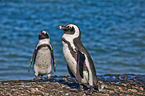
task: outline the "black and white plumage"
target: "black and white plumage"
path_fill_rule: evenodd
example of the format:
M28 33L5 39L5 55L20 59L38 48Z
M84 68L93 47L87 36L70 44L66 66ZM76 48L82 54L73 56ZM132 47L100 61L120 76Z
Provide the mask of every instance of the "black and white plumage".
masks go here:
M95 67L92 59L91 58L91 57L88 52L85 48L80 40L81 36L81 33L77 25L71 24L67 24L69 25L62 25L58 26L58 28L63 30L64 31L64 35L62 37L63 48L63 52L65 59L67 63L68 70L71 76L76 78L77 79L79 83L84 84L86 84L90 86L90 88L88 92L89 93L93 92L94 87L97 91L98 88L97 83L97 79Z
M40 31L39 34L39 41L36 47L32 57L31 58L31 59L28 71L30 70L31 64L33 60L33 56L34 58L34 67L35 75L38 80L39 77L37 76L42 75L40 76L44 75L48 75L47 76L49 79L51 75L52 65L52 60L53 58L54 71L56 71L56 67L55 58L53 52L52 45L51 45L49 36L47 32L45 31Z

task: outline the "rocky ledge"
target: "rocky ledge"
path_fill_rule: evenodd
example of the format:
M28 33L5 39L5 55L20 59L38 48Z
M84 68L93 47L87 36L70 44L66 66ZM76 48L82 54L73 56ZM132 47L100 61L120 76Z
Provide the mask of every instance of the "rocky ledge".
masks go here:
M85 93L88 89L85 85L80 93L76 89L78 88L79 84L75 79L68 76L52 76L51 79L41 78L43 79L37 80L34 79L30 80L20 80L2 81L0 83L0 96L18 96L16 95L30 96L28 95L34 96L38 95L43 96L75 96L83 96L87 95ZM104 75L100 75L97 77L99 81L99 84L103 84L104 85L104 89L100 91L94 91L92 95L91 93L91 96L110 96L108 95L115 96L128 96L132 95L137 96L145 96L145 75L124 74L123 74L108 74Z

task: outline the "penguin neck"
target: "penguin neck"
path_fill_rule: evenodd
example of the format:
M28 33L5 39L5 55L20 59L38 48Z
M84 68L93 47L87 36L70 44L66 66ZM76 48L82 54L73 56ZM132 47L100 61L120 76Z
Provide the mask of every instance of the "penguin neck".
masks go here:
M73 34L65 34L61 37L63 38L69 42L71 42L75 39L77 38L80 39L81 35L80 36L80 31L79 30L75 30L75 33Z
M50 44L50 39L41 39L40 41L39 39L39 44Z

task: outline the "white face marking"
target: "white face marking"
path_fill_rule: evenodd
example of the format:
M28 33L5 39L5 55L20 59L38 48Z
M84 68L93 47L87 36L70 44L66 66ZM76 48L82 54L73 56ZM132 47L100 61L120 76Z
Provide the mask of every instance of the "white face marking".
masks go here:
M42 31L43 34L48 34L49 37L49 35L46 31ZM42 35L40 31L39 34L40 35Z
M47 32L46 31L42 31L43 34L47 34Z
M76 25L72 24L70 24L66 26L74 27L75 31L75 33L73 34L65 34L61 37L63 38L69 42L70 42L72 48L75 50L76 47L75 47L73 43L73 39L77 38L77 36L78 38L80 34L79 29Z

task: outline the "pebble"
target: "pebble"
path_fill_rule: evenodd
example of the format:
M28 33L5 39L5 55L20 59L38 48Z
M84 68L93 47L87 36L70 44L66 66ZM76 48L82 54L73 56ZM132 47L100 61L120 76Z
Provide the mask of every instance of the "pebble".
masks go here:
M12 96L11 93L6 93L7 96Z
M111 84L115 84L115 82L111 82Z
M109 94L114 94L114 91L110 91Z
M18 88L21 90L23 90L23 87Z
M118 88L120 92L123 92L122 88L120 87Z
M67 92L65 95L69 95Z
M143 91L145 90L141 87L140 86L139 90Z
M64 77L68 77L68 75L64 75Z
M121 84L126 87L128 85L123 83Z
M7 82L3 84L7 85L10 83Z
M32 94L33 94L39 91L38 88L30 88L31 95Z
M44 87L40 85L37 85L38 88L42 88L43 90Z
M102 94L102 96L109 96L109 94Z
M11 92L15 92L17 90L15 89L11 89Z
M135 89L128 89L129 92L135 93L139 92Z
M64 81L69 81L65 78L61 79Z
M108 89L108 86L104 86L105 89Z

